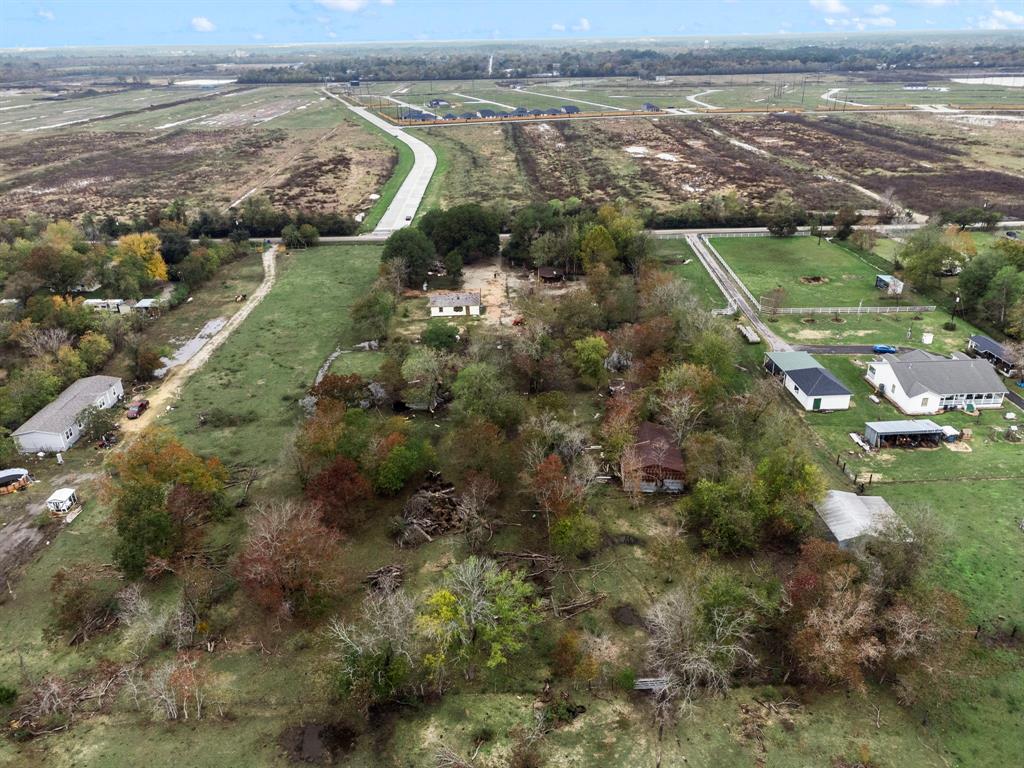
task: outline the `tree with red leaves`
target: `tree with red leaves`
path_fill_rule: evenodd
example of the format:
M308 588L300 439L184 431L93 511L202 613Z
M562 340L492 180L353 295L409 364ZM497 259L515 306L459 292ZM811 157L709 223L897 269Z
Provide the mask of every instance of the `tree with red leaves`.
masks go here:
M327 374L309 390L309 394L319 400L324 399L331 399L351 405L356 405L364 397L366 386L364 379L358 374L345 375Z
M371 495L371 484L360 472L357 463L346 457L340 456L310 480L305 489L307 498L320 508L323 521L334 528L347 529L361 521L359 510L360 503Z
M557 518L567 515L580 500L580 495L568 475L562 459L557 454L551 454L538 464L534 471L532 480L534 489L538 502L545 511Z
M246 590L256 603L266 610L284 617L314 613L326 591L333 583L330 564L335 558L339 534L322 523L315 507L289 502L265 506L259 509L250 521L250 527L236 565L236 573Z

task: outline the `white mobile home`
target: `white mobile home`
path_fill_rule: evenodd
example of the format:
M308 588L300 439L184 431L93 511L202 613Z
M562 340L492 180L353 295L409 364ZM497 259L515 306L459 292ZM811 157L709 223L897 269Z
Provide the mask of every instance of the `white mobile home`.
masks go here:
M107 376L93 376L80 379L68 387L54 400L35 414L12 434L18 448L23 453L35 453L40 452L53 453L67 450L78 440L83 426L80 421L83 411L90 407L109 408L117 404L124 396L122 383L119 378Z
M929 414L958 409L970 412L981 409L1001 408L1007 391L998 374L989 362L955 352L950 358L920 350L912 350L901 354L890 356L870 362L865 379L903 412L910 415Z
M481 311L481 294L477 292L445 292L432 294L429 298L430 313L432 317L441 317L479 315Z

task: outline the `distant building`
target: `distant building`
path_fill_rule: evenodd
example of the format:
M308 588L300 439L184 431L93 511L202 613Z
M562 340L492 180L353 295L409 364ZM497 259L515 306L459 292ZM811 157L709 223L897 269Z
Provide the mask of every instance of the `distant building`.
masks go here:
M580 108L572 105L564 105L561 110L566 114L578 114L581 112Z
M551 266L542 266L537 269L538 276L544 283L554 283L564 281L565 276L563 271L561 269Z
M428 102L428 106L432 108L447 107L451 105L447 100L441 99L433 99Z
M529 110L529 115L532 116L541 116L545 114L543 110L537 109L536 109Z
M495 118L497 113L493 110L489 109L479 109L479 116L482 118Z
M544 111L543 114L552 116L556 116L562 114L561 110L557 108L551 108Z
M947 410L961 409L971 412L980 409L1001 408L1007 391L995 369L988 361L969 357L960 353L947 357L920 350L913 350L873 361L868 366L866 380L903 412L909 414L932 414Z
M476 316L481 313L481 296L479 292L443 292L432 294L429 298L429 305L431 317L465 316L469 315Z
M657 112L661 111L660 107L652 103L645 103L641 106L643 110L649 112Z
M475 113L470 112L466 112L459 115L459 119L474 119L479 116Z
M87 299L83 301L83 306L87 307L95 311L104 312L108 312L116 314L125 314L131 312L131 307L125 300L119 299Z
M77 441L84 425L80 421L83 412L89 407L110 408L124 397L123 385L119 378L107 376L91 376L77 380L61 393L57 398L37 412L12 434L19 451L26 453L46 452L51 453L66 451Z

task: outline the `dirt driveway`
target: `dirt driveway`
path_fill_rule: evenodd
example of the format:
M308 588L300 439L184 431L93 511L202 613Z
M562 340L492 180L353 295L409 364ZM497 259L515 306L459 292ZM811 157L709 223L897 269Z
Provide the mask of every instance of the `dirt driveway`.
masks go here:
M156 414L163 412L171 405L190 376L202 367L212 355L259 304L272 288L276 278L276 267L277 245L271 245L263 254L264 279L260 285L237 312L207 341L203 347L184 364L170 371L158 388L149 393L150 408L140 418L133 420L122 419L122 432L126 437L141 432L153 422Z
M515 316L511 301L513 295L529 283L528 274L523 271L514 271L504 268L498 259L465 266L463 270L463 291L480 291L482 303L486 310L482 320L489 324L510 326Z

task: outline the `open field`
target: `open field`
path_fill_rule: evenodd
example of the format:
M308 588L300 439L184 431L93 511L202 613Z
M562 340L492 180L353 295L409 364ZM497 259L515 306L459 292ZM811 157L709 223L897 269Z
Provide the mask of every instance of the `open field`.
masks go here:
M851 250L823 239L803 236L787 238L761 237L714 237L709 241L755 297L762 298L778 287L785 292L782 307L855 306L885 306L896 303L894 299L885 298L875 286L875 277L884 265L869 262ZM917 296L905 295L900 302L905 305L918 303Z
M249 462L267 468L275 466L301 414L299 402L325 358L339 345L349 346L358 341L351 334L347 308L361 295L376 275L380 247L376 246L325 246L288 254L279 261L279 279L270 293L238 330L187 383L174 410L156 422L177 431L192 449L218 456L230 463ZM228 426L199 425L199 414L218 414L235 423ZM330 290L329 301L314 297Z
M704 309L709 310L725 307L727 301L704 267L694 254L684 239L660 239L654 241L654 257L663 263L663 268L684 281L692 290ZM689 259L691 263L683 263Z
M791 74L765 75L671 76L656 80L621 77L553 78L526 78L512 82L493 79L456 81L384 82L363 85L355 91L370 102L388 104L384 111L394 110L398 105L387 97L436 112L427 103L432 99L445 99L451 107L439 107L440 113L523 107L544 109L571 103L586 112L641 108L650 102L664 109L737 108L796 108L819 111L839 111L853 106L912 105L1018 105L1024 103L1024 90L1010 85L956 82L952 76L925 74L888 82L862 77ZM907 89L909 82L925 84L925 89Z
M419 135L436 147L443 160L428 199L449 202L539 199L574 196L598 204L624 197L644 207L668 211L686 201L732 191L761 205L780 192L791 192L801 204L812 210L833 209L846 203L862 209L878 206L874 196L893 188L900 203L929 214L964 203L990 203L1009 216L1024 215L1024 184L1015 165L1012 136L1024 137L1024 123L1007 122L1002 140L995 128L981 128L937 115L915 117L914 122L886 122L895 116L814 117L789 115L766 117L636 117L597 121L461 126L416 129ZM973 131L969 145L953 140L957 132ZM931 139L922 131L934 125L937 134Z
M31 212L70 217L88 211L98 217L108 213L124 216L143 214L151 205L164 205L175 197L184 197L195 206L210 205L223 208L254 190L264 190L274 203L286 208L365 213L374 205L369 195L377 193L392 174L398 155L384 136L366 130L343 106L318 94L312 86L279 86L227 92L184 104L41 133L12 135L0 150L0 216ZM93 97L83 97L74 101L85 108Z

